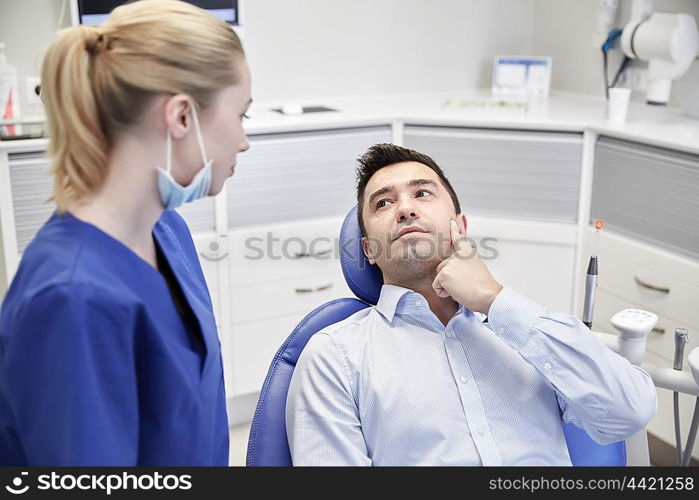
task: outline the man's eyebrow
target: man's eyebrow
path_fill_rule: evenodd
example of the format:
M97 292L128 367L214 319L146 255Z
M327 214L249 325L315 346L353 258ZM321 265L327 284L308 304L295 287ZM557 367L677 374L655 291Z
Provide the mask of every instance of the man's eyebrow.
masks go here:
M430 184L434 186L437 186L436 182L432 180L428 179L412 179L408 184L409 187L412 187L426 185Z
M368 204L370 205L373 203L374 199L388 192L395 190L395 188L393 185L389 185L381 188L371 194L368 200Z

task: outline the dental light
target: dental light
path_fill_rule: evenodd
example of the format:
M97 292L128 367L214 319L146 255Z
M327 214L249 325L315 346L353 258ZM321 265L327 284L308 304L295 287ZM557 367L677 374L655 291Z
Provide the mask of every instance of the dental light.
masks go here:
M691 15L656 12L647 17L633 19L624 27L621 39L621 46L624 53L627 57L648 62L647 104L666 105L669 99L672 80L677 78L684 74L690 66L697 55L697 29L695 20Z

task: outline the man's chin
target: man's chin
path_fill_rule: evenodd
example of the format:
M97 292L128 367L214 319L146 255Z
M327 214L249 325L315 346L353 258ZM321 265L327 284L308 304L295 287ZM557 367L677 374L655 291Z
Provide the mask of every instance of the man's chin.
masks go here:
M429 261L437 257L435 245L431 240L424 238L409 238L411 239L401 240L401 245L396 246L396 257L404 259L413 259Z
M408 254L405 257L401 256L383 264L382 271L385 280L388 279L392 282L404 284L401 286L407 286L412 283L424 281L426 279L434 279L439 262L434 259L425 259L418 256Z

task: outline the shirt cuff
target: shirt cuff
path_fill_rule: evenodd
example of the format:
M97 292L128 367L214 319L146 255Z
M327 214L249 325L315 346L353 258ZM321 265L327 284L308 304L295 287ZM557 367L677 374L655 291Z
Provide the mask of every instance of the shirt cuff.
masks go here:
M527 343L531 335L535 330L534 325L545 312L545 307L505 285L491 305L488 313L489 325L494 333L515 349L519 350Z

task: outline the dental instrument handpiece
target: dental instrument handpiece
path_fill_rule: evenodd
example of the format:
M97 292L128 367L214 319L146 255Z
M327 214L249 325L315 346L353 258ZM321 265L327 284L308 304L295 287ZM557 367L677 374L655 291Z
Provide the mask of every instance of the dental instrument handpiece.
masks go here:
M676 328L675 333L675 345L673 369L678 371L682 371L683 365L684 350L688 340L688 331L684 328ZM678 459L678 465L681 465L683 456L682 450L680 424L679 401L679 394L677 391L673 391L673 406L676 442L676 448Z
M598 275L597 256L593 255L590 259L587 271L584 304L582 319L583 323L589 328L592 328L592 322Z

